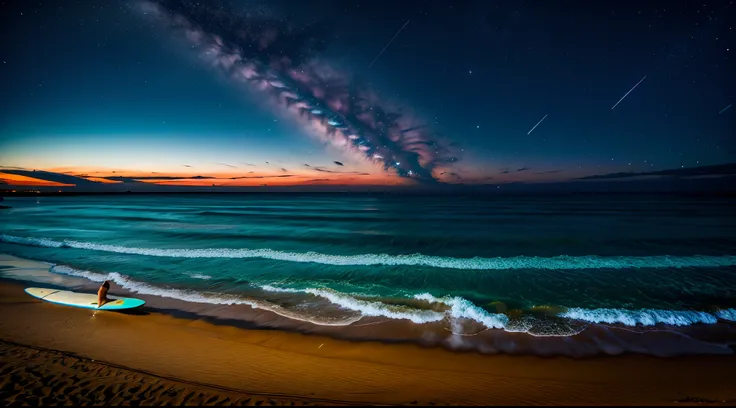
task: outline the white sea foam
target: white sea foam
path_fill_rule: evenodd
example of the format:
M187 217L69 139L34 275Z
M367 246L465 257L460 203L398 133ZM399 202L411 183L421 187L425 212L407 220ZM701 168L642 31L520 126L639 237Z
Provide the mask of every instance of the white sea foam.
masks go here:
M163 257L194 258L260 258L291 262L312 263L343 266L352 265L422 266L453 269L482 270L540 269L549 270L653 268L714 267L736 266L736 256L729 255L717 256L643 256L639 257L627 256L602 257L598 256L574 256L534 257L522 256L502 258L462 258L430 256L420 254L406 255L373 254L351 255L334 255L311 252L300 253L279 251L268 249L232 249L228 248L184 249L140 248L66 240L57 241L45 238L27 238L1 234L0 241L17 244L57 248L62 247L127 254Z
M653 326L659 324L663 324L679 326L686 326L698 323L712 324L717 322L717 318L736 321L736 309L730 309L722 310L715 314L699 311L681 311L650 309L629 310L623 309L595 309L571 308L558 315L558 317L595 323L622 324L628 326ZM483 323L486 327L503 328L507 331L514 331L525 332L529 329L528 325L519 324L509 325L508 318L504 315L492 314L462 298L439 298L427 293L415 295L417 300L424 300L431 303L441 303L451 306L453 317L465 317Z
M280 288L269 285L262 285L261 289L272 292L293 293L304 293L319 297L326 299L332 303L346 309L359 312L364 316L376 316L387 317L393 319L406 319L418 324L441 321L446 317L443 313L427 310L406 310L406 308L390 305L376 301L369 301L355 298L349 295L330 290L324 289L309 288L303 289Z
M293 312L271 303L243 298L238 296L207 292L160 287L133 280L126 276L115 272L104 274L81 270L62 265L52 267L50 271L56 273L84 278L94 282L112 281L121 287L132 292L140 294L180 300L187 302L224 305L247 305L257 309L267 310L284 317L295 320L326 326L346 326L358 321L361 317L348 318L335 321L316 318Z
M717 317L724 320L732 321L736 322L736 309L722 309L724 310L719 310L716 314Z
M531 326L520 322L510 322L506 315L489 312L461 297L437 297L427 293L415 295L413 299L445 305L449 308L444 312L416 309L386 304L382 302L358 299L350 295L327 289L308 288L304 289L282 288L269 285L260 286L264 291L287 293L303 293L323 298L336 305L348 310L359 312L360 316L336 321L332 321L306 316L267 302L243 298L238 296L161 287L137 281L116 272L105 274L80 270L61 265L56 265L51 268L51 272L84 278L96 282L111 281L131 292L197 303L231 305L247 305L257 309L267 310L291 319L329 326L346 326L356 322L363 316L377 316L395 319L406 319L418 324L437 322L449 318L474 320L488 328L517 332L527 332ZM557 317L594 323L621 324L627 326L654 326L660 324L679 326L686 326L699 323L714 324L720 319L732 321L736 321L736 309L723 309L714 314L700 311L681 311L650 309L629 310L623 309L594 309L570 308Z
M3 234L0 234L0 241L10 243L33 246L45 247L54 248L58 248L64 246L63 242L55 241L50 239L44 238L34 238L20 237Z
M475 305L468 300L461 297L449 297L439 298L427 293L423 293L414 296L414 299L426 301L430 303L438 303L443 304L449 307L448 314L454 318L463 318L473 320L482 324L486 327L496 329L506 328L509 321L507 315L491 313Z
M212 276L199 274L191 274L189 275L191 278L198 279L207 280L212 279Z
M678 326L686 326L698 323L712 324L717 322L717 317L710 313L698 311L680 311L649 309L630 310L622 309L609 309L605 308L597 309L570 308L558 316L575 320L581 320L595 323L622 324L628 326L653 326L659 324L664 324Z

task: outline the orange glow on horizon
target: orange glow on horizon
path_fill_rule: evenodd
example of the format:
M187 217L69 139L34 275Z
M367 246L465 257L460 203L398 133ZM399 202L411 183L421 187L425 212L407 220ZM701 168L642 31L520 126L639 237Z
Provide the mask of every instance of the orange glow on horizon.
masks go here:
M100 177L83 177L86 179L90 181L102 183L107 184L117 184L122 182L114 180L110 180Z
M217 178L187 179L157 179L141 180L141 182L162 185L191 186L215 186L232 187L261 186L265 184L269 186L327 185L390 185L411 183L411 181L396 177L392 177L385 175L365 175L345 174L341 173L335 174L328 173L327 177L318 174L298 175L294 175L290 177L279 177L279 174L273 175L254 175L244 176L252 178L237 178L233 179L220 174Z
M379 170L365 172L357 171L350 167L346 169L340 168L325 168L317 171L318 167L300 168L295 171L278 172L273 169L259 169L249 168L200 172L195 169L185 169L167 172L140 171L123 169L80 167L56 167L44 171L66 174L84 178L88 180L107 184L116 183L125 183L118 180L110 180L106 177L122 177L137 180L137 182L166 186L217 187L249 187L266 185L271 186L336 185L352 185L361 186L374 185L378 186L397 185L407 185L414 184L413 180L404 178Z
M418 182L410 178L401 177L391 172L358 166L314 166L298 168L285 164L290 170L279 171L273 168L259 169L251 167L200 172L195 169L184 169L173 171L148 171L121 169L82 167L60 167L45 169L35 169L38 171L61 174L77 177L96 183L108 185L115 184L119 185L150 184L165 186L196 187L249 187L272 186L277 187L300 186L412 186ZM65 184L32 177L0 172L0 179L14 186L74 186L74 184ZM454 179L439 176L444 182L451 183L459 181ZM507 181L500 178L492 181L502 183ZM118 177L125 180L109 180Z
M44 186L65 187L76 186L73 184L67 184L39 179L31 177L13 174L1 173L0 171L0 181L6 182L8 185L17 186Z

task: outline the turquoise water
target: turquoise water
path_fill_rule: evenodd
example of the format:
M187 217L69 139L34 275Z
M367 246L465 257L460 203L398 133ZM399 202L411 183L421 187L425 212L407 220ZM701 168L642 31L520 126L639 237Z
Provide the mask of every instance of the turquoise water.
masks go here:
M151 195L17 198L6 200L14 208L0 213L0 252L50 262L52 274L96 280L110 279L125 291L193 304L218 306L246 305L276 313L287 327L289 321L349 332L355 325L389 320L420 337L423 330L461 336L482 331L539 337L578 337L599 327L657 332L668 331L692 337L694 328L728 326L736 317L736 227L732 200L711 198L681 198L669 196L493 197L252 194L246 195ZM379 325L370 335L388 339L397 336L395 325L381 334ZM721 332L719 345L731 342Z

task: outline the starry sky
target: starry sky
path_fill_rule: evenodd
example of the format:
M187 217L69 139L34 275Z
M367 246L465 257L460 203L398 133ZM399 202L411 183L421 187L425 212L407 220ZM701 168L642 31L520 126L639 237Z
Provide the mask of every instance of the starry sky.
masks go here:
M159 0L51 1L0 1L2 20L0 24L0 183L25 186L101 187L114 185L243 186L334 185L346 186L491 185L637 179L649 177L716 177L733 174L736 158L734 32L736 9L732 0L692 2L627 2L450 0L390 1L219 1Z

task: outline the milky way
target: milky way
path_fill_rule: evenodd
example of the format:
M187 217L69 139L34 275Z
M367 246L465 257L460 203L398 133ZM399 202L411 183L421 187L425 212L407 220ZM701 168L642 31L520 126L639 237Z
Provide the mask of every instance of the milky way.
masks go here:
M178 0L145 0L140 3L142 10L184 37L199 50L206 61L222 71L235 82L243 81L260 91L270 94L281 109L297 117L304 126L317 134L324 140L363 160L367 160L399 175L423 182L436 182L439 168L453 163L458 160L429 128L417 124L417 119L379 98L374 91L318 58L325 47L328 30L323 26L315 25L298 30L286 25L281 19L255 17L233 12L225 4L202 3Z

